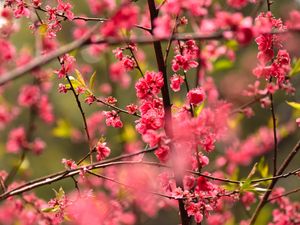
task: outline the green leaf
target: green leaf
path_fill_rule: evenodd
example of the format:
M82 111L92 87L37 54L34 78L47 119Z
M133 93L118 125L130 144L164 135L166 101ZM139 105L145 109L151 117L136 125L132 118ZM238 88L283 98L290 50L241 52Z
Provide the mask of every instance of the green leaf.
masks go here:
M38 29L39 34L42 36L46 35L48 28L47 24L41 24Z
M269 166L265 163L265 159L266 158L262 157L259 162L257 167L258 171L261 175L264 179L265 178L269 177Z
M52 212L56 212L60 209L57 207L50 207L42 209L42 212L48 213Z
M56 195L56 199L60 199L65 196L65 193L62 187L60 187L58 192L55 190L54 190Z
M71 135L71 130L72 132L71 126L66 120L62 119L58 119L57 124L57 125L54 129L53 127L52 133L54 136L62 138L69 138Z
M300 57L294 64L292 70L290 71L289 76L291 77L295 75L300 72Z
M255 163L247 177L247 180L251 178L252 177L254 177L252 176L256 173L257 167L257 163Z
M221 71L231 69L233 66L233 62L228 59L219 59L221 60L217 60L214 64L214 71Z
M80 82L75 78L73 76L69 76L69 78L71 82L74 89L76 89L78 87L82 87L83 86L81 82ZM70 84L66 84L66 88L71 88L71 85Z
M292 102L286 101L287 104L294 108L298 110L300 110L300 103L294 102Z
M77 79L82 85L82 86L86 87L86 84L82 75L79 70L75 69L75 73L77 77Z
M121 135L122 140L126 142L132 142L136 140L137 138L135 130L133 126L129 124L126 124L124 127L123 131Z
M235 40L228 40L225 44L227 47L235 51L238 49L239 45L237 41Z
M94 86L96 75L96 70L92 75L89 81L89 86L92 91L94 90Z
M205 105L205 104L203 101L200 105L195 107L194 112L195 116L198 117L203 109Z
M254 188L251 183L251 179L246 179L245 181L240 184L240 190L243 191L249 191L254 190L255 186Z

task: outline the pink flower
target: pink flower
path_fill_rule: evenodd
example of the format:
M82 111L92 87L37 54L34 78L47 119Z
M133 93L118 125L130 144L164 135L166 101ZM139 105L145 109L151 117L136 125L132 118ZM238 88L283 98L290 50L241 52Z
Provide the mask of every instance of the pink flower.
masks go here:
M89 131L91 138L94 138L99 135L104 133L106 126L105 128L104 121L104 116L103 112L99 111L94 113L87 118L87 125L89 129Z
M41 0L32 0L33 5L36 7L41 6L42 2L41 4Z
M204 101L205 97L205 94L202 88L191 89L187 94L187 97L189 104L197 105Z
M154 22L155 27L153 31L154 35L159 38L165 38L171 36L173 27L174 26L170 16L166 14L161 17L157 17Z
M117 36L118 34L119 29L123 29L130 30L133 26L137 24L139 8L136 6L132 4L126 4L117 11L113 17L102 26L101 31L102 35L106 37L113 36Z
M144 133L142 137L145 142L149 144L150 147L154 147L155 146L159 143L161 139L161 135L157 134L157 132L153 130L147 130L145 134Z
M297 118L296 121L297 126L300 127L300 118Z
M134 114L137 112L138 108L138 106L134 104L131 104L126 106L126 110L129 112L127 113Z
M255 194L251 192L245 192L242 197L241 200L244 205L245 205L246 209L250 209L250 206L254 203L256 199L255 198Z
M170 150L168 146L164 145L162 146L160 146L155 152L155 154L160 161L162 162L166 162L169 158Z
M300 12L296 10L292 10L289 14L289 19L286 23L286 24L289 29L294 29L299 30L300 28Z
M181 69L184 69L182 70L187 71L198 66L198 63L196 61L192 60L190 55L185 55L177 54L172 61L172 69L175 73L176 72Z
M90 95L85 98L85 104L86 102L89 106L90 105L96 100L95 97L96 96Z
M51 103L50 103L47 95L43 95L40 99L40 100L38 104L38 113L41 119L46 123L51 124L54 120L55 118L53 112L53 107Z
M116 5L115 0L101 0L103 1L95 0L88 0L88 4L92 13L96 15L101 15L101 13L105 10L109 10L109 11L115 8Z
M65 85L61 83L60 82L58 89L59 93L66 93L69 89L65 86L67 85Z
M194 187L195 183L195 177L191 176L184 176L183 182L184 186L185 191L186 190L190 190Z
M73 71L75 65L75 61L76 61L74 57L69 55L70 54L66 54L60 59L62 66L61 64L61 69L54 72L58 74L58 76L60 79L64 77L69 73Z
M46 143L41 139L40 138L36 138L32 144L31 148L34 153L38 155L42 153L42 152L45 148L46 147Z
M284 50L280 49L277 54L277 58L276 60L279 65L284 66L289 66L291 62L290 56L288 52L286 51L288 50Z
M158 94L164 83L163 80L162 73L160 72L157 73L153 72L148 72L148 70L145 74L144 78L140 78L136 84L135 86L137 97L141 99L146 99L152 97L157 94Z
M71 11L72 7L73 6L69 3L65 3L61 0L58 0L58 4L57 9L60 13L65 15L68 19L69 20L73 20L74 16L73 12Z
M104 114L106 118L106 124L107 126L111 126L116 128L120 128L123 127L123 124L118 114L115 110L111 110L113 111L105 111Z
M113 53L117 59L121 61L123 58L123 50L120 48L116 48L118 49L113 50Z
M30 10L27 7L25 3L24 1L23 3L23 0L19 1L17 1L17 6L15 10L14 9L14 14L16 18L25 17L29 18L30 14Z
M14 46L9 42L6 40L1 38L0 41L0 65L4 62L10 60L12 60L13 59L15 55L15 51L16 51Z
M10 131L8 139L8 141L6 144L7 151L11 153L17 153L23 148L27 145L26 136L24 127L19 127Z
M121 62L122 62L123 65L126 70L126 71L130 71L134 69L135 67L135 63L133 59L128 56L124 57L123 57Z
M63 157L62 162L65 166L65 168L69 170L70 169L76 169L77 168L77 164L75 163L76 162L70 159L66 159L64 158Z
M170 86L173 91L176 92L180 91L181 84L184 83L184 78L182 76L175 74L171 77L170 82L171 80Z
M131 77L127 74L126 70L122 62L120 62L122 61L111 64L109 69L110 75L111 80L115 82L117 82L122 86L120 87L126 88L128 87L131 81Z
M18 97L18 101L19 105L27 107L31 106L35 104L39 101L40 95L40 90L38 86L32 85L26 85L24 86L23 86Z
M239 9L243 8L244 7L248 4L249 1L247 0L227 0L227 4L234 8Z
M117 99L111 96L110 96L106 98L105 97L104 101L109 104L111 105L115 105L117 103Z
M98 142L96 148L97 156L96 156L98 161L100 161L108 157L109 156L111 151L110 148L107 147L105 142Z
M141 116L142 116L137 122L136 128L139 133L144 134L145 134L147 130L156 130L162 127L164 123L164 113L161 99L152 99L148 101L143 101L142 105L140 107Z

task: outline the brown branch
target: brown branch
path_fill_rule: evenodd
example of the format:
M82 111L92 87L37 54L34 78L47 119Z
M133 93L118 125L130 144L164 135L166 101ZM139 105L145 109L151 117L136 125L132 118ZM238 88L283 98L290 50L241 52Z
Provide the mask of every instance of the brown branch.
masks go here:
M136 188L130 185L126 184L123 183L113 179L114 178L112 178L102 175L89 171L86 172L88 173L99 178L107 180L118 184L123 186L127 188L133 189L137 189ZM162 194L157 192L144 190L142 191L148 193L162 197L164 197L170 199L178 199L172 196Z
M165 122L164 127L166 135L167 135L171 140L173 136L172 125L172 120L171 103L169 91L168 86L168 79L166 67L164 60L164 56L163 56L161 43L159 40L155 40L153 43L158 69L162 74L163 76L164 84L161 91L163 99L164 113L165 113L164 118ZM154 0L147 0L150 14L152 33L155 27L154 22L155 20L158 16L158 11L156 7L155 2ZM186 209L185 211L184 203L182 200L178 200L179 209L181 221L182 225L189 225L191 220L191 219L188 215ZM176 177L176 185L179 186L183 186L181 178L177 179ZM167 38L168 41L171 41L172 38ZM172 149L172 144L170 144L170 148Z
M114 162L120 160L132 157L138 155L155 151L158 148L156 147L152 147L154 148L147 149L133 153L125 154L109 159L94 164L92 165L97 165L101 164ZM41 177L41 178L30 181L27 183L18 187L18 188L22 188L26 186L34 184L45 180L50 179L57 176L61 176L59 180L64 178L71 170L65 170L47 176ZM3 194L1 195L0 196L0 200L1 200L5 199L3 197L4 194ZM46 182L45 184L50 184ZM81 168L76 169L77 170ZM40 184L39 186L41 186Z
M252 105L257 102L261 99L265 97L267 95L263 95L259 96L256 96L251 100L248 102L247 102L244 104L235 109L234 109L230 112L230 116L231 115L238 113L241 113L243 109L244 109Z
M76 101L76 103L80 112L84 125L85 132L86 134L89 147L89 154L91 163L93 162L93 158L92 155L93 149L90 136L86 119L85 114L82 107L81 103L79 99L79 94L77 94L71 81L68 75L66 75L67 80L70 85L70 87Z
M88 21L95 22L105 22L110 20L107 18L92 17L80 16L74 16L73 20L80 20L88 22ZM140 25L135 25L135 27L143 30L149 32L151 32L151 29ZM47 12L47 10L39 6L37 7L27 4L27 6L32 7L37 10L39 10L43 12ZM63 18L63 20L68 20L68 18L67 16L63 14L55 13L56 16Z
M273 160L273 176L276 176L277 170L277 159L278 147L277 132L277 128L275 112L274 103L273 94L270 93L269 96L270 96L271 104L270 110L271 110L272 121L273 135L274 143Z
M272 198L267 200L269 202L273 201L279 198L290 195L291 194L292 194L296 193L300 191L300 188L295 188L297 189L294 189L290 191L284 193L280 195L278 195Z
M165 53L164 61L166 68L167 66L167 62L171 47L172 41L172 35L173 37L176 32L178 24L178 15L177 15L175 20L175 24L173 28L172 33L167 45Z
M62 171L57 173L46 176L29 182L18 187L14 189L7 191L0 195L0 201L12 196L20 194L42 186L48 185L61 180L78 175L82 169L88 170L93 170L112 166L129 165L145 165L173 169L167 165L149 161L117 161L117 158L121 157L116 157L116 158L109 160L92 164L85 166L79 167L75 169ZM241 183L237 181L232 181L225 179L218 178L207 175L194 172L188 170L185 172L191 172L197 175L205 177L209 179L220 181L236 183ZM151 150L147 150L141 152L145 153ZM125 156L128 157L135 155L131 154L131 156ZM138 154L142 154L140 151ZM124 156L121 158L125 158Z
M85 168L88 170L93 170L107 167L111 166L128 165L146 165L166 168L171 169L173 168L167 165L155 162L145 161L118 161L120 160L142 154L155 151L157 147L149 149L144 150L134 153L126 154L106 160L85 166L76 168L77 169L61 171L32 181L31 181L16 188L12 190L6 192L0 195L0 201L6 199L11 196L17 195L23 193L41 186L48 185L52 183L69 177L73 177L79 174L81 170ZM237 184L241 184L245 181L239 181L221 178L215 177L190 170L186 170L187 173L190 173L195 175L204 177L211 180L224 182ZM271 178L266 178L254 180L253 179L252 183L265 181L273 179L273 180L277 180L281 178L287 177L300 171L300 168L289 173L279 176ZM300 142L299 145L300 148Z
M133 51L130 47L128 43L128 48L131 53L131 56L135 62L136 66L135 65L136 68L140 73L143 78L144 76L144 75L143 71L142 71L137 59Z
M158 41L162 42L169 41L170 37L159 38L144 36L133 38L100 38L92 42L90 38L93 32L97 28L94 28L84 35L82 38L60 48L46 55L39 57L37 57L27 64L14 70L8 72L0 76L0 86L12 80L14 80L22 76L26 73L41 66L43 66L47 64L54 59L62 55L89 44L103 44L114 45L125 44L129 42L133 42L137 44L151 44ZM171 40L182 40L184 41L192 39L195 40L216 40L224 38L222 33L226 31L221 31L209 35L205 35L192 33L186 33L176 34L171 37ZM293 32L298 33L298 30L288 30L290 31L271 32L278 34L284 34L288 32Z
M99 98L96 97L96 101L105 105L106 106L111 108L117 111L117 112L121 112L126 114L135 116L140 118L142 117L138 114L137 113L131 114L126 110L123 109L108 103L104 101Z
M0 86L8 82L16 79L22 76L26 73L46 64L60 56L72 51L75 49L79 48L89 43L90 43L90 38L95 30L96 30L98 26L96 25L88 32L81 38L69 44L65 45L60 48L45 55L34 58L34 59L25 65L14 70L8 72L0 76Z

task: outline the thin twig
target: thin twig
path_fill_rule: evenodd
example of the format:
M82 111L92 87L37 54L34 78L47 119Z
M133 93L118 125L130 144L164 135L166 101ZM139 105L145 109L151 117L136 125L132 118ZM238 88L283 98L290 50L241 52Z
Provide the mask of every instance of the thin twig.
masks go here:
M106 18L93 17L79 16L74 16L73 20L80 20L88 22L88 21L97 22L105 22L110 20ZM145 27L140 25L134 25L135 27L143 30L149 32L151 31L150 28ZM35 8L33 9L39 10L45 12L47 12L47 10L39 6L37 7L28 4L26 5ZM67 16L63 14L55 13L55 15L64 19L65 20L63 21L68 20L68 18Z
M74 49L78 49L84 46L92 44L103 44L114 45L125 44L129 42L133 42L137 44L151 44L159 41L161 42L170 40L170 38L157 38L147 36L143 36L134 38L100 38L94 41L91 41L90 38L92 34L96 27L93 28L81 38L71 43L40 57L37 57L30 62L25 65L14 70L8 72L0 76L0 86L10 81L18 78L22 76L28 72L39 67L47 64L54 59L58 57L74 50ZM220 31L209 35L205 35L192 33L186 33L176 34L171 37L172 40L188 40L192 39L197 40L215 40L222 39L224 31ZM274 31L271 33L278 34L285 34L291 32L298 33L298 30L289 30L285 31Z
M122 183L123 182L118 181L106 176L95 173L91 171L88 171L86 172L94 176L110 181L118 184L128 188L133 189L136 191L137 191L136 188L130 185ZM144 190L142 191L148 193L162 197L164 197L170 199L178 199L172 196L165 195L157 192Z
M250 225L254 225L259 214L266 203L274 187L279 179L280 178L275 178L277 179L273 179L267 189L268 191L265 192L262 198L256 208L250 220ZM284 170L287 168L290 163L294 158L299 151L300 149L300 139L295 146L286 158L278 170L277 173L278 176L283 174Z
M96 25L88 32L79 39L69 44L65 45L60 48L49 53L45 55L41 56L35 58L25 65L16 69L1 75L0 80L0 86L10 81L14 80L31 71L38 68L39 67L45 65L54 59L65 54L83 46L90 43L90 38L98 26L99 25Z
M244 109L252 105L257 102L261 99L265 97L267 95L263 95L259 96L256 96L251 100L248 102L247 102L244 104L235 109L233 109L230 113L230 115L233 115L237 113L241 113L243 110Z
M135 116L141 118L141 116L140 115L136 113L132 114L130 113L126 110L125 110L113 105L106 102L97 97L95 98L97 102L101 103L117 111L117 112L121 112L129 115Z
M143 71L142 71L137 59L133 51L129 46L128 48L131 53L131 55L136 64L136 68L140 73L143 78L144 76L144 75Z
M178 15L177 15L175 20L175 24L173 28L172 33L167 45L165 53L164 62L167 68L167 62L169 54L171 47L172 42L172 38L171 38L176 32L178 24L177 19L178 21Z
M289 196L288 195L296 193L300 191L300 188L296 188L296 189L286 192L280 195L275 196L272 198L268 199L268 203L269 202L273 201L279 198L281 198L285 196Z
M81 103L79 99L79 95L77 94L71 81L68 75L66 75L67 80L70 85L72 92L74 96L79 110L82 117L82 118L84 125L85 132L86 134L89 147L89 153L91 164L93 161L92 153L93 149L89 132L86 119L85 114L82 107Z

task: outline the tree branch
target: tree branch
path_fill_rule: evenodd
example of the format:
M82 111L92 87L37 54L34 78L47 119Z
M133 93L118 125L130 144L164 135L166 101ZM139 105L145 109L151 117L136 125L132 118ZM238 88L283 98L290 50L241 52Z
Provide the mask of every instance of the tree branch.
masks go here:
M250 225L254 225L259 214L264 206L267 202L270 195L273 189L280 177L273 179L271 183L268 187L267 190L268 190L263 196L255 210L250 220ZM282 175L284 171L293 159L300 149L300 139L298 142L286 158L280 167L277 172L277 176Z

